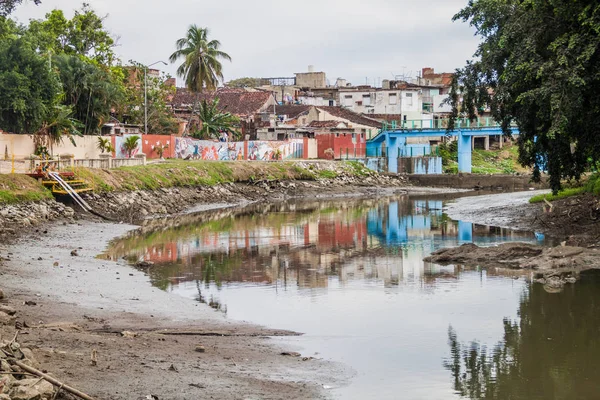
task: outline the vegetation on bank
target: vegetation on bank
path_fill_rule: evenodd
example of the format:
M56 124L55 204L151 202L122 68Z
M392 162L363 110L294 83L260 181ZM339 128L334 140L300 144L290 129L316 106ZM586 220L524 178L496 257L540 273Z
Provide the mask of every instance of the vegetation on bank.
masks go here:
M111 170L107 170L78 168L75 172L78 178L84 180L97 193L120 191L143 190L154 190L173 187L210 186L224 183L290 180L305 180L332 179L342 175L358 177L363 177L374 173L361 164L356 162L328 163L326 169L323 163L285 162L242 162L192 161L174 160L166 162L133 167L124 167Z
M477 174L502 174L527 173L531 171L522 167L518 161L518 147L513 145L507 144L504 148L495 150L489 150L475 149L472 153L472 173ZM439 154L442 159L444 172L454 174L458 173L458 164L457 160L458 156L457 143L456 141L440 145L439 150Z
M567 187L555 194L543 194L532 197L529 201L531 203L538 203L544 201L544 199L548 201L553 201L574 196L580 195L586 193L591 193L597 196L600 196L600 174L594 174L588 178L586 182L578 186L574 187Z
M53 197L50 191L33 179L28 176L22 175L6 174L0 174L0 205L12 204L14 203L38 201L52 199Z

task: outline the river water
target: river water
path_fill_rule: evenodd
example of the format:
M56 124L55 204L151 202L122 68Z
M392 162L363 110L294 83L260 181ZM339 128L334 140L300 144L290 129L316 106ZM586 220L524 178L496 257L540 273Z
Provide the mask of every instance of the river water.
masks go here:
M589 274L581 282L558 293L546 293L541 285L530 284L527 272L429 264L421 260L436 249L472 242L486 246L509 241L544 243L542 236L450 220L442 212L445 200L428 197L402 196L383 200L308 202L249 207L239 214L226 210L207 218L186 217L171 227L115 241L109 253L135 260L147 259L157 263L150 271L150 282L161 289L206 303L229 318L306 333L299 337L273 339L303 355L343 362L356 372L345 384L333 383L325 387L335 399L591 399L600 397L600 319L597 275Z

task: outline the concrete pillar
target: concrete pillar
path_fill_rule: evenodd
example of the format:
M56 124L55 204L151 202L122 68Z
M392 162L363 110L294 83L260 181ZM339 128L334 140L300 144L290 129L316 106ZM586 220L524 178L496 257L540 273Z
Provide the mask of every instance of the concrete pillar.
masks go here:
M458 234L459 244L468 243L472 243L473 239L473 235L472 233L473 227L472 223L465 222L461 221L458 221Z
M146 155L143 153L139 153L135 155L136 160L137 159L141 159L142 161L142 165L146 166Z
M75 158L74 154L61 154L59 158L60 160L60 164L63 166L73 168L74 166L74 158Z
M490 136L485 136L484 141L484 149L487 151L489 151L490 145Z
M498 135L499 148L502 149L503 147L504 138L503 135Z
M471 173L472 169L471 161L472 153L472 136L463 135L463 132L459 130L457 138L458 142L458 171L464 173Z
M387 141L387 145L388 171L390 173L398 173L398 158L399 150L397 138L393 138L389 137Z
M112 167L112 154L108 154L104 153L99 155L100 159L106 161L107 169L111 169Z

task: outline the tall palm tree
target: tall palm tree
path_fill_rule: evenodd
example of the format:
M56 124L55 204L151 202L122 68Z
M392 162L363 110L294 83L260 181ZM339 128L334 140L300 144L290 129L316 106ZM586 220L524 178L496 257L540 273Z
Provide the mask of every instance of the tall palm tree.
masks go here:
M176 46L177 50L170 56L169 60L174 63L180 58L184 58L183 63L177 68L177 74L185 79L186 85L188 89L196 93L202 92L203 89L214 90L218 85L219 81L223 80L221 59L231 61L231 57L227 53L220 51L221 43L217 40L208 40L209 31L208 28L203 28L196 25L191 25L188 30L186 36L176 41Z
M178 59L183 58L183 63L177 68L177 74L185 79L186 87L197 95L192 110L192 116L193 116L200 93L205 89L214 91L223 79L221 59L231 61L231 57L226 53L220 50L221 44L218 40L208 40L209 32L208 28L203 28L193 24L188 29L186 36L176 41L176 51L171 55L169 59L171 63L175 63Z

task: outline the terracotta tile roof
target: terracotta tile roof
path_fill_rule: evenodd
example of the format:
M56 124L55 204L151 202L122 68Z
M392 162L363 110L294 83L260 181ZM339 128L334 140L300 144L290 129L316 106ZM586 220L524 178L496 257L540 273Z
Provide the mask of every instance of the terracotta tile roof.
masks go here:
M306 105L278 105L274 108L277 115L287 115L288 119L296 119L301 116L308 113L311 107L312 106Z
M326 120L328 121L312 121L308 126L308 127L317 128L336 128L341 124L348 125L343 122L344 121Z
M220 98L219 107L221 110L229 112L235 115L242 116L254 115L256 113L260 112L272 96L271 92L263 91L248 91L243 89L227 88L219 88L216 92L206 93L201 93L199 97L200 101L204 100L211 101L216 97ZM177 88L176 93L170 103L173 108L178 109L188 109L192 107L196 98L196 94L184 88Z
M336 117L344 119L354 124L355 124L377 128L382 128L382 123L374 119L363 116L362 115L341 107L325 106L317 106L316 108L324 111Z

